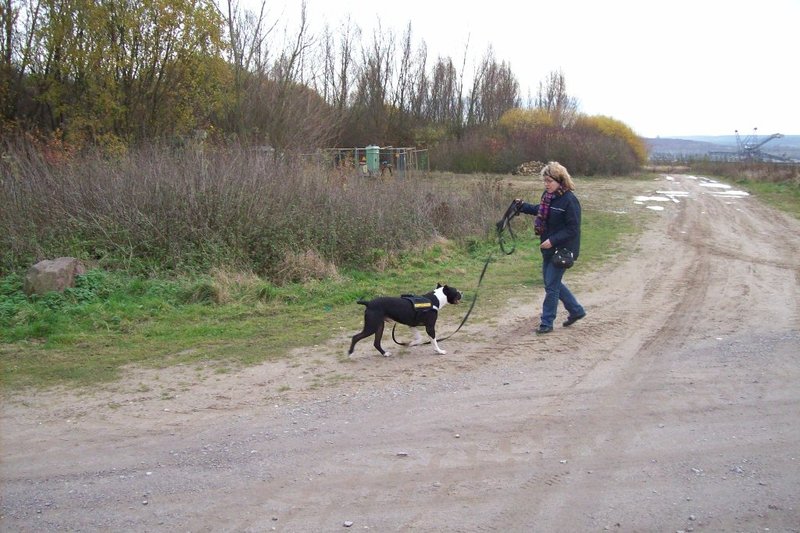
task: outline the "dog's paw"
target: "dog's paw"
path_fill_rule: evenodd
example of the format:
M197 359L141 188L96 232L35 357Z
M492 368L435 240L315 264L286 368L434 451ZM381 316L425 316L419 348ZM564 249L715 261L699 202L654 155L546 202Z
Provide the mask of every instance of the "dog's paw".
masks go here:
M383 354L384 357L390 357L392 356L391 352L387 351L386 350Z
M423 341L420 339L415 339L409 343L409 347L417 346L421 344L422 344Z
M447 352L444 350L436 350L437 354L441 355L445 355Z

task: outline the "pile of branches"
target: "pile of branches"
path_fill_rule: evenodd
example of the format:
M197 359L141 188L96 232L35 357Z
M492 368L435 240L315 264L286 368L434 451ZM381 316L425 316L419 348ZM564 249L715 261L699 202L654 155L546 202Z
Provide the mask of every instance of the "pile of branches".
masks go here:
M526 176L539 175L546 164L542 162L538 161L530 161L521 164L511 171L513 175L519 175Z

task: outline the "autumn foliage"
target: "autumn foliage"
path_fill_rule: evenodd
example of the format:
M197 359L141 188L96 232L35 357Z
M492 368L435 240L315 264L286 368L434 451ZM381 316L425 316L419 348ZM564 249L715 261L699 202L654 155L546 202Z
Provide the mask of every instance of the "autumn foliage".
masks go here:
M602 174L607 175L626 174L640 167L647 160L647 152L643 142L627 125L608 117L579 115L570 127L557 127L551 115L540 109L515 109L508 110L501 118L497 128L472 130L460 139L442 143L432 158L432 163L436 169L468 172L475 171L507 173L522 162L558 160L567 166L572 172L582 175Z
M641 144L626 125L604 117L580 117L576 99L567 93L564 73L554 71L541 83L536 98L523 106L518 82L510 66L489 48L468 72L464 68L469 63L442 56L430 61L425 42L413 42L411 24L401 36L387 30L367 36L350 20L312 35L304 3L297 26L281 36L276 29L282 21L268 18L269 11L249 12L235 3L206 0L142 0L134 3L105 0L3 0L0 19L0 131L4 138L33 135L42 144L76 154L97 150L115 156L135 145L155 140L182 146L197 140L271 146L277 153L294 152L308 153L325 146L412 146L429 148L437 169L505 172L524 159L570 159L585 173L627 171L643 160Z

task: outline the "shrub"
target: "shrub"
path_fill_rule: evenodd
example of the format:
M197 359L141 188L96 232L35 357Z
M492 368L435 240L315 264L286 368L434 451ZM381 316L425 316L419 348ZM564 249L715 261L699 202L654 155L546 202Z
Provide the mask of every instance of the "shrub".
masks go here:
M585 175L606 174L627 174L638 169L647 159L646 145L626 124L608 117L598 116L581 116L570 127L558 127L553 124L552 117L541 110L511 109L502 116L496 129L486 128L475 128L465 133L461 138L448 140L438 145L431 158L433 168L458 172L488 172L505 173L510 172L520 164L529 161L545 161L558 160L572 172Z
M281 283L305 283L314 280L322 280L328 278L339 278L338 271L334 264L327 261L316 252L312 250L308 250L303 253L287 253L277 268L277 281Z
M249 272L278 283L335 274L332 265L362 268L382 267L390 257L441 235L452 240L483 232L507 199L498 202L491 182L461 190L426 179L398 178L379 180L354 175L332 181L322 168L299 164L303 159L286 154L276 157L237 146L207 146L201 150L179 150L159 145L142 146L110 159L94 155L52 166L27 145L7 146L0 162L3 179L0 184L0 251L0 273L20 271L39 259L68 255L92 262L102 269L119 269L142 275L158 272L207 274L215 268ZM193 298L212 301L225 296L197 286ZM376 257L375 250L386 252Z

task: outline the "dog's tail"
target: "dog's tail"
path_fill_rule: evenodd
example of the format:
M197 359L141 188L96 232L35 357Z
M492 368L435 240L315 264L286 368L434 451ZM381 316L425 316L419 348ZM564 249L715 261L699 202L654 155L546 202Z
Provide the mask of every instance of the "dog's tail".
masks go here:
M369 302L364 300L358 300L356 303L363 305L365 305L365 306L369 304Z

